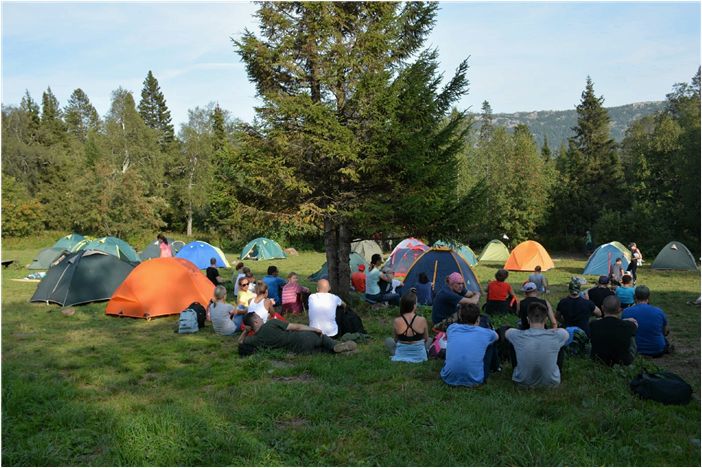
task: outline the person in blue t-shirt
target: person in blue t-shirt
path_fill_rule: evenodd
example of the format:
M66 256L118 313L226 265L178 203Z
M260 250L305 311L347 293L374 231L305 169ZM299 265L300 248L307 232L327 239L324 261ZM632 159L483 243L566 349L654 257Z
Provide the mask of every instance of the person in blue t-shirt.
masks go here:
M635 298L635 291L632 283L633 279L631 275L627 274L623 274L622 279L621 286L617 286L615 290L615 295L619 298L622 308L624 309L634 304Z
M648 287L642 285L635 288L635 305L628 308L622 313L622 319L634 318L638 324L636 335L637 350L639 354L653 357L659 357L672 351L673 347L669 342L666 337L669 333L669 329L666 315L660 308L649 305L650 291Z
M446 360L440 374L443 381L449 385L473 387L485 383L488 375L492 354L489 349L498 338L497 333L493 330L480 327L480 308L475 304L461 304L459 308L458 317L459 322L451 324L448 328L447 335Z
M449 275L446 280L446 284L439 291L433 301L432 308L432 321L435 326L456 313L456 309L459 304L478 304L480 296L479 292L471 292L466 290L465 281L460 273L454 272Z
M268 297L273 300L274 308L279 311L282 305L281 294L282 287L286 284L286 281L279 277L279 272L277 266L272 265L267 268L267 275L263 277L263 281L268 287Z

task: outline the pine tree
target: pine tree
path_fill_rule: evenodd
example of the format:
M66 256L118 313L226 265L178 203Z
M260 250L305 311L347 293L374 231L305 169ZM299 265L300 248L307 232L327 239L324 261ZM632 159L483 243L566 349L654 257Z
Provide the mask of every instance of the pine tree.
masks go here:
M52 92L49 86L42 96L40 135L40 139L44 144L49 145L63 141L65 138L65 129L58 100Z
M81 142L85 142L89 131L97 131L99 128L99 117L97 111L90 102L88 97L81 88L77 88L71 95L64 111L66 125L68 133L74 136Z
M141 99L138 107L140 115L148 127L158 131L159 135L159 144L164 151L174 140L174 128L171 122L171 115L166 103L165 97L161 91L157 80L150 69L143 83L143 88L141 92Z
M36 140L37 135L41 120L40 117L40 110L38 105L31 96L27 89L22 99L19 107L24 113L25 111L28 120L26 126L27 132L20 137L24 142L28 143Z
M541 150L541 154L545 161L547 162L551 160L551 151L549 147L547 138L544 134L543 140L543 144Z
M480 121L479 139L482 141L487 141L491 139L494 129L493 116L491 107L488 101L486 100L482 102Z

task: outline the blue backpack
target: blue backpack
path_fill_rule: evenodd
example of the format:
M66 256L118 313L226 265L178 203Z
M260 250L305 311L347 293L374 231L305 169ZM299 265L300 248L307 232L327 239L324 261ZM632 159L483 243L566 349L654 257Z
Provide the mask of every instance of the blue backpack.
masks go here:
M198 322L198 316L196 311L190 308L189 308L180 313L178 331L179 334L195 333L199 331Z

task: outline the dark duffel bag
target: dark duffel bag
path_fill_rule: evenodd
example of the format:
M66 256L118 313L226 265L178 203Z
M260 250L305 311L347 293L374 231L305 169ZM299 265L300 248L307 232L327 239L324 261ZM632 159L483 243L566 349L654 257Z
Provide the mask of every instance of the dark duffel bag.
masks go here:
M690 402L693 390L689 384L676 374L669 372L659 372L651 374L643 372L634 377L630 384L631 391L643 399L648 399L665 404L673 404L684 405Z

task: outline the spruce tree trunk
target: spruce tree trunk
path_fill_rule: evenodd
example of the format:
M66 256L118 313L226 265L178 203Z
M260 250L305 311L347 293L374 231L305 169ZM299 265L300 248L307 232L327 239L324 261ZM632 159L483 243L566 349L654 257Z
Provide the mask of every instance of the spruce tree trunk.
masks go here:
M327 218L324 223L324 229L325 247L330 285L333 293L341 297L344 301L348 301L349 296L350 278L349 258L350 252L350 244L351 236L348 228L345 223L339 223Z

